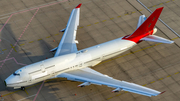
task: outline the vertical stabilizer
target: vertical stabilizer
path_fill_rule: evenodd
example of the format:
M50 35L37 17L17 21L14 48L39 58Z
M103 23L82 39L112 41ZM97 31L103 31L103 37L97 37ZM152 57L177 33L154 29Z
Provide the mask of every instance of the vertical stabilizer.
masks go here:
M163 7L159 8L157 8L143 23L138 27L140 28L137 28L135 32L132 34L124 37L123 39L133 41L137 43L141 40L140 39L149 35L152 35L153 33L153 29L161 13L163 9Z

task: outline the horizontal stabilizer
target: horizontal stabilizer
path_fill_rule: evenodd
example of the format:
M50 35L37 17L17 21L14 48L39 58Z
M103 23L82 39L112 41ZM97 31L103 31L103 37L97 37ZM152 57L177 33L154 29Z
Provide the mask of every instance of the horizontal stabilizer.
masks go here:
M137 23L137 28L139 28L143 22L147 19L145 16L146 15L141 15L139 18L138 25Z
M173 41L171 41L167 39L154 35L150 35L148 36L147 36L141 39L141 40L148 41L156 42L163 43L171 44L175 42Z

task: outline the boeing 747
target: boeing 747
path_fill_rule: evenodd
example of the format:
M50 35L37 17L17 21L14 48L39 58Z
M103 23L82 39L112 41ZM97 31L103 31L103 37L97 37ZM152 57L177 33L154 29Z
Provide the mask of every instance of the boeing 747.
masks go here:
M126 91L143 95L148 96L156 96L162 93L160 92L140 85L119 80L113 78L98 72L90 68L91 67L96 65L105 60L109 59L122 53L130 49L135 46L139 43L143 41L150 41L155 42L166 43L170 44L174 42L164 38L154 35L158 30L154 27L163 9L163 7L156 9L147 19L144 14L139 17L137 28L132 34L122 37L100 44L87 48L80 50L77 49L76 43L79 43L76 39L76 35L77 29L79 25L80 11L81 3L73 9L67 24L66 28L62 30L64 33L61 40L59 45L55 48L50 51L56 51L53 58L48 59L35 63L25 66L19 69L9 76L4 82L7 87L11 87L25 89L25 87L45 80L53 78L66 78L69 80L81 82L83 83L77 86L82 87L93 84L100 85L105 85L114 88L113 92Z

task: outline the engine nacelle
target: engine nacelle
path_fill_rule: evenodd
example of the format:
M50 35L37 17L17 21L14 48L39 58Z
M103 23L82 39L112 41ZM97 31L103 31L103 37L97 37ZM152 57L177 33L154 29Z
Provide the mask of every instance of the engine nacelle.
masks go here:
M67 29L65 28L61 30L58 32L63 32Z
M78 40L75 40L75 43L78 44L79 44Z
M90 82L85 82L77 86L79 87L83 87L87 86L91 84Z
M55 48L50 50L50 52L55 52L56 51L58 47Z
M121 88L116 88L116 89L111 92L118 92L124 90Z

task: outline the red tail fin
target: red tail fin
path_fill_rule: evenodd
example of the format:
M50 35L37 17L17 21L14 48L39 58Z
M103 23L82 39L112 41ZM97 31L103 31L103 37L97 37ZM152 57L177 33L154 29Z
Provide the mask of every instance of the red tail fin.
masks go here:
M156 9L145 21L133 34L123 37L125 38L122 39L129 40L136 42L136 43L139 42L140 39L149 35L152 35L153 33L153 29L161 13L163 9L163 7Z

